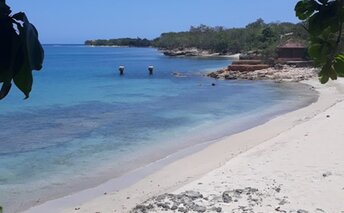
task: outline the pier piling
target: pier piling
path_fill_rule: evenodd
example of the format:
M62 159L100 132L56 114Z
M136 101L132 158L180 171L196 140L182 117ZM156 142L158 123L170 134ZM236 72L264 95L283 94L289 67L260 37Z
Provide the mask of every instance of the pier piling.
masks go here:
M149 75L153 75L154 67L155 66L148 66Z
M124 72L125 68L122 64L120 67L119 65L119 73L120 75L124 75Z

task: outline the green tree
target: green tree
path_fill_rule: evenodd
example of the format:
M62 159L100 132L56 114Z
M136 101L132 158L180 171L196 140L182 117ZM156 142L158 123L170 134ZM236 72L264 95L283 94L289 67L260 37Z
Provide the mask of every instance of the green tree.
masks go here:
M5 0L0 0L0 68L0 83L2 83L0 94L0 100L7 96L11 88L12 82L23 92L26 98L28 98L32 88L33 81L32 70L40 70L42 67L44 56L44 51L38 39L38 33L35 27L29 21L26 15L22 12L11 15L10 7L5 2Z
M172 33L164 33L158 38L152 41L152 45L159 48L166 49L195 48L212 52L223 53L243 53L251 50L258 51L265 53L269 53L268 56L273 56L273 53L278 45L281 41L281 39L285 39L282 35L290 35L289 38L295 38L302 41L308 37L304 28L300 27L300 24L286 23L272 23L266 24L261 18L256 21L249 24L244 28L236 28L226 29L223 27L210 27L205 25L201 25L197 27L191 26L189 31L185 32Z
M251 23L246 26L246 28L257 29L263 28L265 25L266 27L266 25L263 19L260 18L258 19L254 22Z
M327 83L329 79L336 80L338 76L344 76L344 58L343 49L341 49L341 45L344 16L344 0L303 0L298 2L295 7L296 15L300 20L305 21L306 27L310 35L310 45L308 50L310 57L314 59L315 64L321 68L319 75L320 83Z

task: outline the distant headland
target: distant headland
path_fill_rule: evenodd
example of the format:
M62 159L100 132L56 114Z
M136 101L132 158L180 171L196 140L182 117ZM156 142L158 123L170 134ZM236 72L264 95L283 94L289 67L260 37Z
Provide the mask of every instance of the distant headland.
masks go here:
M252 52L260 55L265 58L274 57L276 53L276 48L282 43L291 39L301 41L306 41L309 36L302 23L277 22L271 23L265 23L263 19L259 19L241 28L232 28L228 29L220 26L213 27L202 25L197 27L191 26L189 31L181 32L173 32L163 33L157 38L151 40L144 38L126 38L89 40L85 41L85 45L94 46L145 47L152 47L157 48L162 51L165 55L172 56L180 56L225 55L230 55L240 53L246 54Z

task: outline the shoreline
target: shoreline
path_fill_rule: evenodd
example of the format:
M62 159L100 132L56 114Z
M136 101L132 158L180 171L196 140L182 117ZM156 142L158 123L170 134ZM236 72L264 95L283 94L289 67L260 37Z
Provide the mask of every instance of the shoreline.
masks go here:
M299 117L292 127L271 138L228 161L222 166L210 172L198 179L181 187L169 194L163 194L152 198L136 207L133 213L138 213L147 210L151 212L161 211L174 212L170 209L175 208L188 211L206 212L280 212L299 213L344 212L344 205L342 201L344 197L344 158L342 154L343 146L343 134L341 127L344 120L344 79L337 80L326 85L316 85L321 92L320 100L315 104L323 106L314 112L308 111L304 114L297 114ZM260 137L262 132L257 131L253 140ZM278 123L268 131L274 131ZM160 205L165 202L170 205Z
M80 205L65 209L61 212L74 212L76 208L80 208L81 212L89 212L102 211L108 212L115 209L119 212L125 212L152 196L165 192L170 192L186 184L219 167L235 156L246 151L255 146L293 126L294 122L301 123L304 121L291 121L290 115L297 114L306 110L311 107L314 114L319 110L323 110L329 107L329 103L335 100L325 103L319 100L309 106L281 115L271 120L264 124L234 135L227 137L221 139L215 143L206 146L194 154L183 156L183 158L164 166L136 183L117 192L109 193L108 189L105 195L103 190L98 191L99 197L88 202L80 202ZM253 131L261 131L268 126L282 120L287 120L289 124L284 124L274 133L270 133L264 137L252 143L239 143L239 139ZM52 201L25 212L39 212L40 208L44 213L44 207L51 208ZM211 163L205 159L208 156L212 156ZM323 91L319 91L320 95L319 99L324 97ZM314 80L307 83L313 85L318 82ZM172 174L180 170L184 171L177 174ZM228 140L232 140L236 141L228 144ZM221 152L225 149L229 149L225 153ZM63 202L68 201L68 195ZM323 87L317 90L326 90ZM109 200L116 200L115 202Z
M314 97L301 103L285 106L281 103L275 105L265 110L260 109L252 112L235 117L230 116L219 120L215 123L215 127L212 127L208 124L196 127L199 129L194 132L195 133L206 127L207 133L198 132L203 136L191 137L191 135L182 138L180 139L185 140L187 145L170 152L164 157L151 162L144 166L125 173L118 177L110 176L110 178L99 184L92 185L80 190L71 192L67 195L60 197L56 197L40 203L33 203L34 206L24 210L23 212L33 213L50 211L51 212L61 212L57 210L64 206L66 207L73 206L78 203L84 203L97 197L102 196L106 193L122 190L156 172L168 165L200 151L215 143L227 137L247 130L263 124L276 117L303 107L307 106L317 100L318 94L309 85L296 83L287 83L287 85L283 86L285 90L292 87L300 87L298 92L305 91ZM255 115L259 112L259 116Z
M211 127L206 134L200 132L203 136L196 139L197 143L193 142L176 150L171 152L166 156L160 159L153 161L148 164L123 174L118 177L112 177L108 180L99 184L78 191L72 192L68 195L58 198L48 200L23 211L27 213L34 213L50 211L51 213L58 212L65 207L73 206L79 203L84 203L101 196L110 192L116 192L124 189L140 181L157 172L166 166L203 150L215 143L222 140L227 137L250 129L263 124L276 117L309 105L316 101L318 99L318 95L309 85L296 83L297 85L290 85L285 88L286 89L297 86L300 91L305 91L314 97L304 102L293 105L285 106L281 103L278 104L265 110L261 109L247 114L242 114L241 116L224 118L215 123L216 127ZM185 136L182 140L191 141L196 140ZM259 116L255 115L259 112ZM198 127L202 129L203 127Z
M185 50L181 52L183 53L178 53L178 51L174 50L166 50L151 46L144 47L134 46L128 46L108 45L84 45L83 43L83 46L91 48L101 47L104 48L150 48L158 50L160 53L166 56L183 58L181 57L201 58L226 58L234 60L239 60L241 53L233 54L210 53L206 51L196 50L195 51L192 47L191 49L191 53L190 50ZM165 53L166 51L174 53L175 54L166 55Z

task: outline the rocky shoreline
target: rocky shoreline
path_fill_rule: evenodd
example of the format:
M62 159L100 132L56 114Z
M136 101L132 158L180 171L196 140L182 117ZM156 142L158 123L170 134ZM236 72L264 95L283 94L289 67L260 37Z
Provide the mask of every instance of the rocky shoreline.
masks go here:
M239 79L248 80L272 80L278 82L297 82L310 79L316 77L319 71L317 68L307 67L300 67L285 65L279 65L281 66L270 67L270 68L247 72L243 71L236 71L228 70L228 68L209 73L207 76L217 79L230 80L235 80Z
M241 54L231 55L221 53L211 52L206 50L202 50L195 48L179 48L177 49L162 49L158 50L160 51L166 56L170 56L177 57L175 56L184 57L182 56L189 57L221 57L225 56L228 57L232 57L239 58L239 55Z

